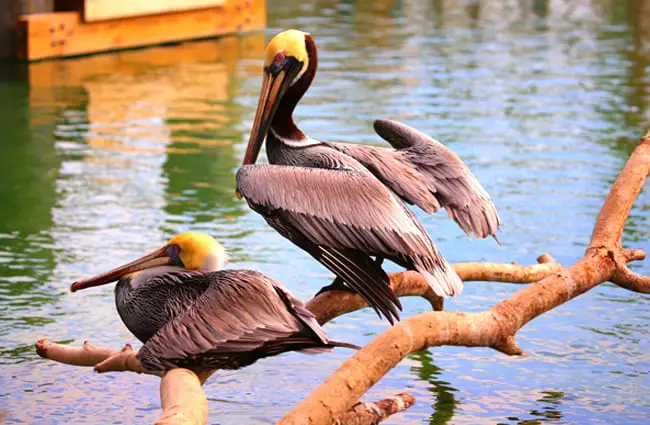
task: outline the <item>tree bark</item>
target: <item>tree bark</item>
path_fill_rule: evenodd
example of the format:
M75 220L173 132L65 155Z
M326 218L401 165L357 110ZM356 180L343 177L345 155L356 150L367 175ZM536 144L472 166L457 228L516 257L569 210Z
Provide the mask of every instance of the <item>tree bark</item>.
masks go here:
M208 418L208 407L207 398L203 390L202 385L207 377L203 377L196 373L186 369L179 368L173 369L164 374L161 381L160 390L161 405L163 412L160 418L156 421L155 425L202 425L206 423Z
M367 403L358 402L346 413L339 419L335 423L335 425L373 425L377 424L391 415L407 409L415 403L415 399L410 393L402 393L388 399Z

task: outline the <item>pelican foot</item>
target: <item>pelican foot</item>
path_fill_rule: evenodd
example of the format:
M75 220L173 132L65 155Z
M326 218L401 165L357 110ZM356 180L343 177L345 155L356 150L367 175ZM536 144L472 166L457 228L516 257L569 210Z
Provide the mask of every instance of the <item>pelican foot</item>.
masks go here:
M122 350L113 354L109 357L95 365L94 370L99 373L126 371L133 371L139 373L145 373L150 372L145 369L137 358L137 352L133 350L130 344L125 344Z
M314 297L315 297L326 292L334 290L345 291L355 293L351 289L344 285L342 278L336 277L332 282L330 285L325 286L318 291L315 295Z

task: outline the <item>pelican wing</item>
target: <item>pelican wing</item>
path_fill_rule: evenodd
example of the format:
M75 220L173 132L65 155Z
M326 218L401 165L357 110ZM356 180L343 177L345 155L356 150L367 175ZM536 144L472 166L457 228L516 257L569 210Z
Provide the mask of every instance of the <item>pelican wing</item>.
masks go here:
M402 203L373 176L362 171L325 169L272 165L245 165L237 172L237 188L253 208L264 211L266 215L283 214L294 219L290 222L312 241L318 244L338 249L356 249L390 258L400 254L413 255L430 254L432 247L427 238L422 237L422 229L407 212Z
M324 350L330 347L324 330L319 326L311 312L305 308L302 302L295 298L278 283L258 272L239 270L229 270L204 274L204 279L209 280L209 285L200 297L190 301L181 313L156 332L139 351L138 358L148 370L165 370L177 367L184 367L192 369L235 369L248 365L261 358L292 350Z
M360 163L387 187L408 204L417 205L425 211L431 213L439 211L441 206L437 198L433 196L427 182L413 163L406 160L401 153L394 151L360 144L332 143L323 142L322 144L353 158Z
M354 158L361 163L380 180L406 202L417 205L428 213L435 213L443 206L465 232L483 238L495 233L500 223L500 219L490 197L462 160L447 147L413 128L397 122L388 120L377 120L374 124L376 132L397 150L387 150L369 146L336 143L329 146Z
M430 271L445 270L438 277L442 288L436 292L451 296L458 284L457 277L448 273L449 266L440 255L424 230L398 198L371 174L364 171L323 169L270 165L242 166L237 174L238 190L246 199L251 207L265 217L268 223L286 237L306 251L340 277L372 306L381 311L391 302L399 306L397 296L386 286L387 280L377 282L369 281L367 275L372 275L379 266L370 264L367 255L376 255Z
M467 233L483 239L490 235L494 235L500 224L500 218L490 196L460 158L446 146L423 133L407 125L392 120L375 120L374 125L375 131L395 148L403 160L413 165L426 182L429 188L442 207L446 208L450 216Z

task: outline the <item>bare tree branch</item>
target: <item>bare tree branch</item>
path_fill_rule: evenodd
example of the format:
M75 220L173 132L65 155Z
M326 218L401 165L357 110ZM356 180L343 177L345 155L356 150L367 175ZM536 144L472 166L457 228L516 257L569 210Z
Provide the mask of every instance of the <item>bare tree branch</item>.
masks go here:
M126 344L122 350L114 350L95 346L86 340L81 348L58 344L43 338L35 344L37 352L41 357L61 363L77 366L94 367L97 372L115 372L128 371L155 375L161 377L160 393L162 414L154 425L202 425L207 422L208 414L207 398L201 386L215 371L192 371L180 368L173 369L165 373L145 370L130 345ZM391 415L407 409L415 403L414 397L406 392L387 399L368 403L357 403L338 421L336 425L365 425L377 424Z
M155 424L158 425L202 425L207 422L208 414L208 407L207 398L203 390L202 385L206 379L189 370L179 368L168 371L162 378L160 388L161 405L163 412L161 416Z
M640 288L646 288L646 278L626 275L626 261L644 257L640 250L627 251L622 249L620 242L624 225L634 202L641 190L650 170L650 131L640 142L616 180L597 218L590 243L583 259L571 267L557 272L503 300L488 311L479 313L428 312L405 320L386 330L348 360L280 421L281 425L298 424L302 425L315 424L329 425L339 418L371 387L408 354L434 346L450 345L491 347L508 355L523 355L514 339L515 333L524 325L536 317L582 294L603 282L614 278L627 285Z
M156 375L162 377L160 388L162 410L162 414L156 425L201 425L206 423L208 412L207 400L202 385L209 376L211 372L195 373L186 369L175 369L166 373L147 371L141 364L131 346L127 344L122 350L114 350L98 347L86 341L81 348L67 346L54 343L45 339L41 339L36 344L37 353L44 358L71 365L93 367L99 372L118 371L129 371Z
M627 265L622 265L615 271L611 281L626 289L639 293L650 294L650 277L641 275L634 272L627 267Z
M72 347L51 342L47 338L42 338L35 345L36 350L40 357L66 364L80 366L94 367L97 372L128 371L163 376L162 372L147 371L136 357L137 353L132 350L130 344L126 344L122 350L114 350L95 346L89 342L85 341L82 348Z
M602 207L596 221L589 246L589 248L596 248L604 246L611 247L620 247L621 235L633 204L642 188L648 173L648 165L650 161L650 131L640 139L640 143L626 163L621 173L614 183L605 202Z
M516 264L486 263L475 262L461 263L454 264L453 267L464 282L475 281L489 281L526 284L536 282L563 268L548 253L540 255L537 259L538 265L523 266Z
M542 254L537 260L539 264L527 266L510 264L471 262L465 263L458 263L453 266L463 281L492 281L516 283L529 283L537 281L555 272L561 270L562 266L558 263L548 254ZM360 296L351 292L333 290L320 294L307 303L307 308L313 312L321 325L339 316L367 307L368 305ZM411 271L393 273L389 275L391 287L399 297L418 296L425 298L429 301L434 311L441 311L443 306L443 299L437 296L417 272Z
M415 399L410 393L401 393L390 398L374 402L365 403L359 402L353 405L351 409L335 422L335 425L374 425L382 421L391 415L407 409L415 403Z

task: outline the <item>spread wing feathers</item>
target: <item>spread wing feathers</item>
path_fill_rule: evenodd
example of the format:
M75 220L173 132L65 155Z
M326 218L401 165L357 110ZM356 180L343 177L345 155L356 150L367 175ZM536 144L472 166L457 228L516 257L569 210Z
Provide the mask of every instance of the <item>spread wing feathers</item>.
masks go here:
M250 165L241 167L237 174L238 189L253 209L261 214L282 234L304 249L340 277L371 304L381 310L372 291L384 290L386 279L371 286L362 274L380 267L369 264L368 255L376 255L394 260L400 263L413 263L418 271L426 271L432 278L429 282L438 295L449 296L458 292L462 282L440 255L422 227L398 198L370 173L352 170L337 170L269 165ZM399 302L391 291L395 305ZM386 294L375 294L382 298Z
M324 331L301 302L289 294L279 283L257 272L241 270L228 270L205 274L205 279L210 279L210 284L203 294L187 306L184 311L158 330L140 349L138 356L144 367L150 370L165 370L177 367L186 367L192 369L236 369L250 364L261 358L293 350L326 350L331 348Z
M500 224L500 218L489 195L460 158L444 145L411 127L391 120L377 120L374 124L375 131L397 150L386 150L374 147L358 145L330 144L332 148L339 150L356 159L399 196L407 202L417 205L428 213L433 213L444 207L452 218L467 233L482 238L495 234Z

